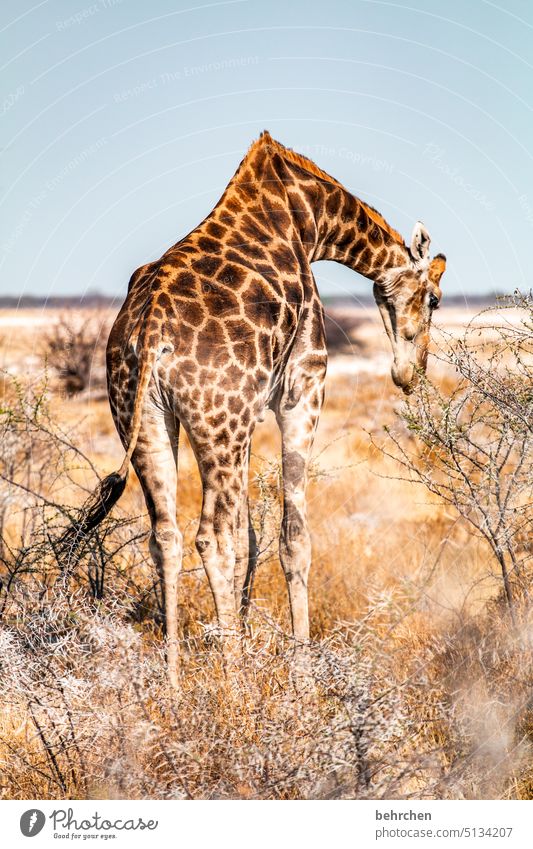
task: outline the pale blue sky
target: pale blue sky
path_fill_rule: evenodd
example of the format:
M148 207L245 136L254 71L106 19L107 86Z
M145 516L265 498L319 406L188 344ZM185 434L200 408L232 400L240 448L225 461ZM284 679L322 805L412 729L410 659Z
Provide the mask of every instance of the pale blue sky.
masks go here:
M525 0L459 2L352 0L237 0L210 4L188 0L43 0L3 0L0 23L2 160L0 253L2 294L80 294L92 288L121 297L133 268L160 255L171 244L194 227L212 208L250 143L264 127L285 144L307 154L359 196L373 203L408 240L414 221L422 219L433 237L433 251L448 254L445 288L454 294L531 287L530 247L533 234L533 73L533 6ZM322 293L370 293L370 283L332 262L314 266Z

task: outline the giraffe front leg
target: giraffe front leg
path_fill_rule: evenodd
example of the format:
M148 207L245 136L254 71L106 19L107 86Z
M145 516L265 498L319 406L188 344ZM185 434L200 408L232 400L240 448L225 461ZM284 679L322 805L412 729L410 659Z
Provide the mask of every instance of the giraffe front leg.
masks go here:
M283 391L278 403L276 415L282 438L283 508L279 547L281 564L285 574L288 590L292 628L298 654L305 655L305 646L309 639L308 583L311 560L311 543L307 520L306 491L308 465L323 398L326 359L325 352L308 359L306 355L289 366Z
M305 645L309 638L308 579L311 562L311 543L307 519L306 498L307 468L317 420L317 414L302 415L303 411L295 408L288 413L278 415L282 436L283 508L280 536L280 558L287 582L292 628L297 647Z
M306 407L298 405L288 413L277 415L282 435L283 510L280 533L279 547L280 559L287 583L294 644L293 682L300 697L314 693L314 682L310 663L309 644L310 631L309 627L308 582L311 563L311 541L307 522L306 489L308 464L319 413Z
M305 496L306 476L306 454L304 445L299 446L283 453L284 501L280 537L280 558L287 583L293 634L298 645L304 644L309 638L308 590L308 578L311 561L311 544L307 521Z

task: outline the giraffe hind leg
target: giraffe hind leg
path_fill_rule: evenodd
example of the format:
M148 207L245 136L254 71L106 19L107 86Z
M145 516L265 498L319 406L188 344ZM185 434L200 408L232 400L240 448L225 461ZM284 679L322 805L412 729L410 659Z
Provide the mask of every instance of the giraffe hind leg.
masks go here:
M196 541L196 546L203 563L213 595L222 645L228 669L238 654L239 646L239 626L238 609L241 603L236 601L236 565L240 546L239 513L244 497L246 474L246 448L239 452L232 463L223 462L218 454L205 446L197 446L193 445L201 474L203 490L202 510Z
M141 431L132 462L142 487L148 509L151 525L149 548L157 570L161 589L163 616L166 638L168 672L171 685L176 689L178 681L178 624L177 620L178 580L182 562L182 536L178 528L176 515L177 451L179 424L172 415L149 410L144 413Z

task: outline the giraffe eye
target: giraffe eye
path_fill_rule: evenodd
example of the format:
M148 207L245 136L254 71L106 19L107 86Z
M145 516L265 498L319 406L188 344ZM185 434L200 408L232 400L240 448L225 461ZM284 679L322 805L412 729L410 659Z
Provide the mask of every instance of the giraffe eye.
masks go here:
M429 307L431 311L438 309L439 305L439 300L437 296L433 294L430 294L429 299Z

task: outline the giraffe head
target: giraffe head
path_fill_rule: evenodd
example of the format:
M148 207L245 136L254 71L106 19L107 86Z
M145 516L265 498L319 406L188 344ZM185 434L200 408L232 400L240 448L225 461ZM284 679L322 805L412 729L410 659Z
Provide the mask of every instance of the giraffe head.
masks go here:
M391 373L393 382L408 395L416 384L419 370L425 373L427 361L431 319L433 311L438 308L441 298L440 281L446 266L446 257L439 253L431 260L429 254L430 236L423 224L418 221L414 228L410 246L407 251L408 261L390 269L374 284L374 293L393 352L393 362Z

